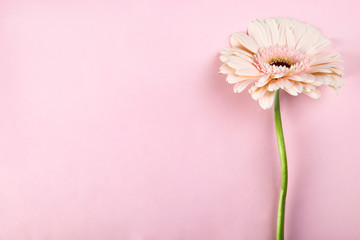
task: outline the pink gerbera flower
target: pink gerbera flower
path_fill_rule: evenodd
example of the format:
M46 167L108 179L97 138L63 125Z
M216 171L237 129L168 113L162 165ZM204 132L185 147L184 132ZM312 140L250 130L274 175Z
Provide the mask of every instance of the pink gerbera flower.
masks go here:
M234 33L231 37L231 44L232 48L225 48L221 53L220 60L224 63L220 68L220 73L227 74L227 82L234 84L234 92L241 92L250 85L249 92L254 100L259 100L260 106L264 109L268 109L272 106L276 89L282 89L292 95L296 96L300 93L304 93L315 99L320 98L321 94L318 87L322 85L327 85L335 89L342 87L343 83L341 79L344 69L338 64L341 62L340 55L334 52L322 52L330 45L330 41L323 36L320 32L311 25L302 23L290 18L270 18L266 19L257 19L250 23L248 27L248 34L242 33Z

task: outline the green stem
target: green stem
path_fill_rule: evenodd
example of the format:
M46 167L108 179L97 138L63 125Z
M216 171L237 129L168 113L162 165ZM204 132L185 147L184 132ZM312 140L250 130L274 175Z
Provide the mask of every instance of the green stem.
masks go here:
M277 140L279 151L281 166L281 186L279 202L278 210L277 227L277 235L276 240L284 240L284 234L285 212L285 206L287 190L288 180L287 158L286 155L285 143L283 133L281 118L280 107L279 90L277 90L275 94L274 112L275 120L275 126L276 130Z

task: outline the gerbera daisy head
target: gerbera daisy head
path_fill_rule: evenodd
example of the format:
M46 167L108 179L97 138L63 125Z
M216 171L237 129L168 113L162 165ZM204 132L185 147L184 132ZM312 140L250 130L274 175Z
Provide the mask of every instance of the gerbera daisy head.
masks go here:
M257 19L251 22L248 27L248 34L242 33L234 33L231 37L231 48L225 48L221 53L220 60L224 63L220 68L220 73L227 74L227 82L234 84L234 92L241 92L249 86L249 92L254 100L259 100L260 106L264 109L268 109L272 106L275 93L276 90L281 89L292 95L296 96L300 93L304 93L315 99L320 98L321 94L318 87L322 85L327 85L335 89L342 87L343 83L341 79L344 69L338 64L341 62L340 55L334 52L323 52L330 45L330 41L323 36L317 29L308 24L302 23L290 18L269 18L267 19Z

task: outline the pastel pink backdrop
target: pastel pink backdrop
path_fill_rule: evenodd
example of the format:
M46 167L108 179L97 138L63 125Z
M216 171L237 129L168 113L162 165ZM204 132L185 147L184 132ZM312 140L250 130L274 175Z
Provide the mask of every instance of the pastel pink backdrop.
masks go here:
M289 186L286 221L286 237L291 240L360 240L360 125L359 92L360 88L359 1L337 1L250 1L234 0L212 1L154 1L146 0L124 1L80 1L2 0L0 7L0 240L90 240L94 239L151 240L275 240L275 222L280 179L280 172L272 110L265 111L246 93L235 95L223 76L218 75L219 51L229 45L229 35L236 31L245 31L249 22L257 17L288 16L313 24L332 40L335 49L342 54L346 71L345 86L337 97L332 90L322 88L323 96L320 100L312 100L306 96L294 97L282 93L282 109L289 164Z

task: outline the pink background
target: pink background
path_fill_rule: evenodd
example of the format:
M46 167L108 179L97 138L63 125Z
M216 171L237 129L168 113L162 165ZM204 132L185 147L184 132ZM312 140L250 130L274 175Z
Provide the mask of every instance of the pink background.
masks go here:
M229 35L236 31L246 31L248 22L258 17L289 16L315 25L332 41L335 49L342 54L346 71L345 86L337 97L330 89L322 88L323 98L314 101L307 96L293 97L282 93L282 108L289 163L289 188L287 205L286 234L288 240L360 240L360 127L359 90L360 84L359 5L357 0L327 1L306 0L302 1L274 0L268 2L233 0L212 1L206 0L190 1L143 0L125 1L80 1L2 0L0 4L0 240L113 240L274 240L277 203L280 181L280 172L272 110L265 111L246 93L235 95L223 76L218 75L219 51L229 45Z

